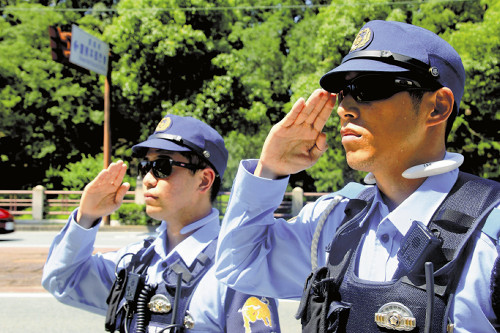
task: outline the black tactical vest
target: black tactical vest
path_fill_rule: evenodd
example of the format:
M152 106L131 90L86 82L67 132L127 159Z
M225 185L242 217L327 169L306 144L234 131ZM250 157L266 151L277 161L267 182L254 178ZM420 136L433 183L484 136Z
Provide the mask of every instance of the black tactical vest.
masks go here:
M408 258L423 263L410 271L401 270L397 279L386 282L376 282L359 279L355 273L357 255L368 227L368 222L360 227L360 223L366 215L374 197L374 188L365 191L356 199L351 199L345 209L346 217L333 238L327 265L312 272L305 284L304 292L297 316L301 320L304 332L399 332L403 331L416 332L447 332L449 306L462 270L463 263L467 256L471 235L476 230L481 230L488 214L500 201L500 184L468 174L460 172L457 181L450 192L432 218L427 229L429 237L439 238L440 245L428 252L428 256L422 260L415 256L420 250L427 239L421 237L404 239L401 246L407 250ZM427 265L427 272L424 268L424 262L432 263ZM400 269L405 257L400 259Z
M146 239L143 248L134 254L128 266L117 273L117 278L106 301L109 305L105 326L106 330L112 332L118 331L130 333L161 332L180 333L192 328L196 330L196 321L187 310L200 280L214 263L217 240L213 240L197 257L191 266L187 266L181 258L165 269L161 283L157 285L149 285L144 283L146 270L154 255L154 251L150 251L143 256L146 250L152 244L152 239ZM225 302L225 332L232 333L248 332L279 333L280 327L277 302L275 299L246 294L227 287ZM123 298L126 302L123 306Z

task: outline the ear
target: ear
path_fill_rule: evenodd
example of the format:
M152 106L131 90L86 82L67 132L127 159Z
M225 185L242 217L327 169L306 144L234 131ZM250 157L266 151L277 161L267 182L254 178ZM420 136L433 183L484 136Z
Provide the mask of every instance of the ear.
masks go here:
M432 101L434 108L428 116L427 122L428 126L433 126L437 125L441 123L445 123L453 111L454 102L454 98L453 93L450 89L446 87L442 87L436 91L432 95Z
M214 170L209 167L204 168L206 169L199 170L200 174L200 178L201 180L199 184L199 189L201 193L209 192L214 182L216 176Z

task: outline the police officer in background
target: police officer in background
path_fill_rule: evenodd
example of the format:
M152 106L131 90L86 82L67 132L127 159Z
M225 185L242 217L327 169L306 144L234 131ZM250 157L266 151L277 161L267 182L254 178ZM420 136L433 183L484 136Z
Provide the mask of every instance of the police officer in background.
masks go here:
M154 133L147 140L132 147L133 153L143 159L138 166L143 179L146 212L150 217L162 221L156 238L129 245L115 252L91 254L102 217L110 214L119 207L130 184L122 183L127 167L122 161L113 163L84 188L79 208L71 214L68 222L53 242L44 268L42 285L61 302L106 316L106 331L128 332L279 332L277 305L274 299L240 293L228 288L216 279L213 266L217 239L220 230L219 211L213 207L227 163L228 155L223 139L213 128L194 118L168 115L158 124Z
M233 187L231 200L224 219L218 246L216 276L233 288L279 298L302 298L296 318L301 320L304 332L496 332L498 309L495 272L499 229L499 184L458 171L464 156L446 151L445 139L458 112L465 84L465 72L459 55L448 43L433 33L414 25L385 21L370 21L359 32L350 51L340 65L323 76L320 81L321 89L314 92L307 101L299 99L285 117L272 128L266 140L259 160L245 160L241 162ZM350 167L367 173L365 185L351 183L338 192L325 196L308 205L292 220L274 219L273 212L280 204L288 182L288 176L312 166L327 149L326 134L321 132L337 101L341 127L342 144Z

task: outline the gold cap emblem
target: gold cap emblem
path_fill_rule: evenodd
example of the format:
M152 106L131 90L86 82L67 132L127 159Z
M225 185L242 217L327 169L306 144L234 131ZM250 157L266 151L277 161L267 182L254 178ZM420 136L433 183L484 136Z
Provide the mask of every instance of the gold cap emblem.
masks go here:
M171 118L169 117L164 117L157 126L155 130L155 132L159 132L164 131L169 128L172 122Z
M356 37L350 50L350 52L366 47L371 41L373 37L373 33L371 29L369 28L365 28L360 31Z

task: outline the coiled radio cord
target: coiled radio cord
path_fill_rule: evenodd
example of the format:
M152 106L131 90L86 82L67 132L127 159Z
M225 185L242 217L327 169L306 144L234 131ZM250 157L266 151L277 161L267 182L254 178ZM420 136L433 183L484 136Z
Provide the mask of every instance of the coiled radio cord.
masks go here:
M150 286L152 285L145 284L141 290L138 297L136 309L137 313L136 326L136 333L146 333L147 323L147 305L150 293L155 289L155 286Z

